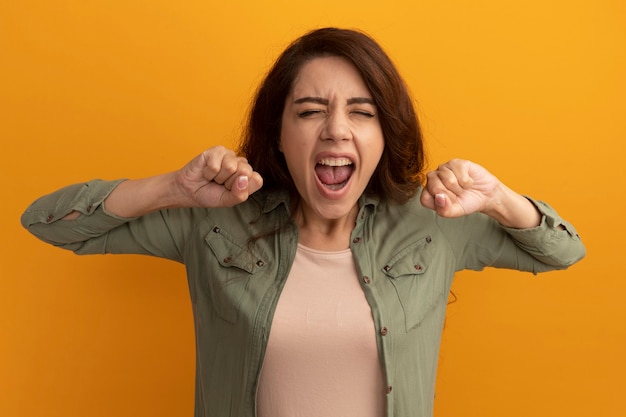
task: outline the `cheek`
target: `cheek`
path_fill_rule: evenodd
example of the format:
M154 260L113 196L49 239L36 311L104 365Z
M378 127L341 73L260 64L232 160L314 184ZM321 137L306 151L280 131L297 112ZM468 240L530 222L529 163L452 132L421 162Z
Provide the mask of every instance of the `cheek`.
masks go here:
M280 136L281 150L285 152L297 146L297 140L300 136L297 128L290 123L283 123Z
M382 132L376 131L371 137L366 146L369 157L369 162L375 166L379 163L385 148L385 142L383 137Z
M306 153L302 145L293 140L293 137L281 136L281 145L280 147L288 167L290 173L293 178L297 177L298 173L302 171L305 165Z
M281 150L286 158L293 160L305 160L308 158L308 154L311 150L315 143L315 141L310 132L306 130L300 129L294 126L284 126L280 137Z

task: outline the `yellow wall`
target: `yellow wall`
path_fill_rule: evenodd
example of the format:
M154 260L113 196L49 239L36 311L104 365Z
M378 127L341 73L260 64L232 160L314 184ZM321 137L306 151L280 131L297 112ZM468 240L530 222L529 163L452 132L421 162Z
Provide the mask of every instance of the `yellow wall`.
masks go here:
M8 0L0 3L0 170L3 195L0 210L0 416L192 416L194 361L191 311L182 266L164 261L133 256L78 257L40 243L19 227L19 214L34 197L68 183L93 178L138 177L177 168L204 148L217 143L231 144L238 134L248 100L266 68L286 43L310 28L329 25L363 28L379 40L397 62L418 102L433 165L451 157L470 158L486 166L517 190L549 201L577 226L588 247L588 258L568 271L539 276L499 271L460 274L454 286L459 301L450 306L442 347L436 404L436 417L596 416L615 417L626 415L623 399L626 376L626 275L624 242L626 110L626 4L621 0L430 0L393 2L367 1L262 2L258 1Z

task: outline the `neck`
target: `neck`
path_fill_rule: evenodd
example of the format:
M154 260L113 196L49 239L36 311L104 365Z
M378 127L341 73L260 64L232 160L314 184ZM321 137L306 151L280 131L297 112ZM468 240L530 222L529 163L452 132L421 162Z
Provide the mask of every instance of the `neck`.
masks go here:
M358 212L357 204L347 215L337 219L326 219L306 211L300 206L295 210L293 218L299 229L299 243L313 249L320 250L335 251L349 248L350 244L350 237L353 230Z

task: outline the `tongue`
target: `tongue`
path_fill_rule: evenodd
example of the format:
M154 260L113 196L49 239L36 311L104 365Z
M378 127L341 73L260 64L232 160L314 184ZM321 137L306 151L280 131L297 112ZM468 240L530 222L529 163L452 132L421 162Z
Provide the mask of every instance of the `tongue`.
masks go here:
M348 180L352 171L351 166L337 166L317 165L315 169L317 175L320 179L322 183L329 185L340 184Z

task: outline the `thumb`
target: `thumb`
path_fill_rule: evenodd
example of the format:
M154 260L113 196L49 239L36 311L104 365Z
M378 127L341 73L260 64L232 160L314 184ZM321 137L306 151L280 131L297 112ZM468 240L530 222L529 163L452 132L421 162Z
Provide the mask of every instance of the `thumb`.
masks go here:
M248 197L248 176L240 176L235 179L230 189L223 186L223 191L221 197L221 206L230 207L236 205L245 201Z
M423 206L430 209L437 211L445 208L448 204L448 199L444 193L438 193L434 195L429 192L425 189L423 189L420 197L420 201Z
M425 207L429 209L434 210L435 209L434 196L425 188L424 188L421 193L420 198L420 203Z
M259 173L253 172L251 176L243 175L238 176L232 183L229 188L222 186L222 192L220 198L220 206L230 207L241 203L247 200L249 196L260 189L263 184L263 180Z

